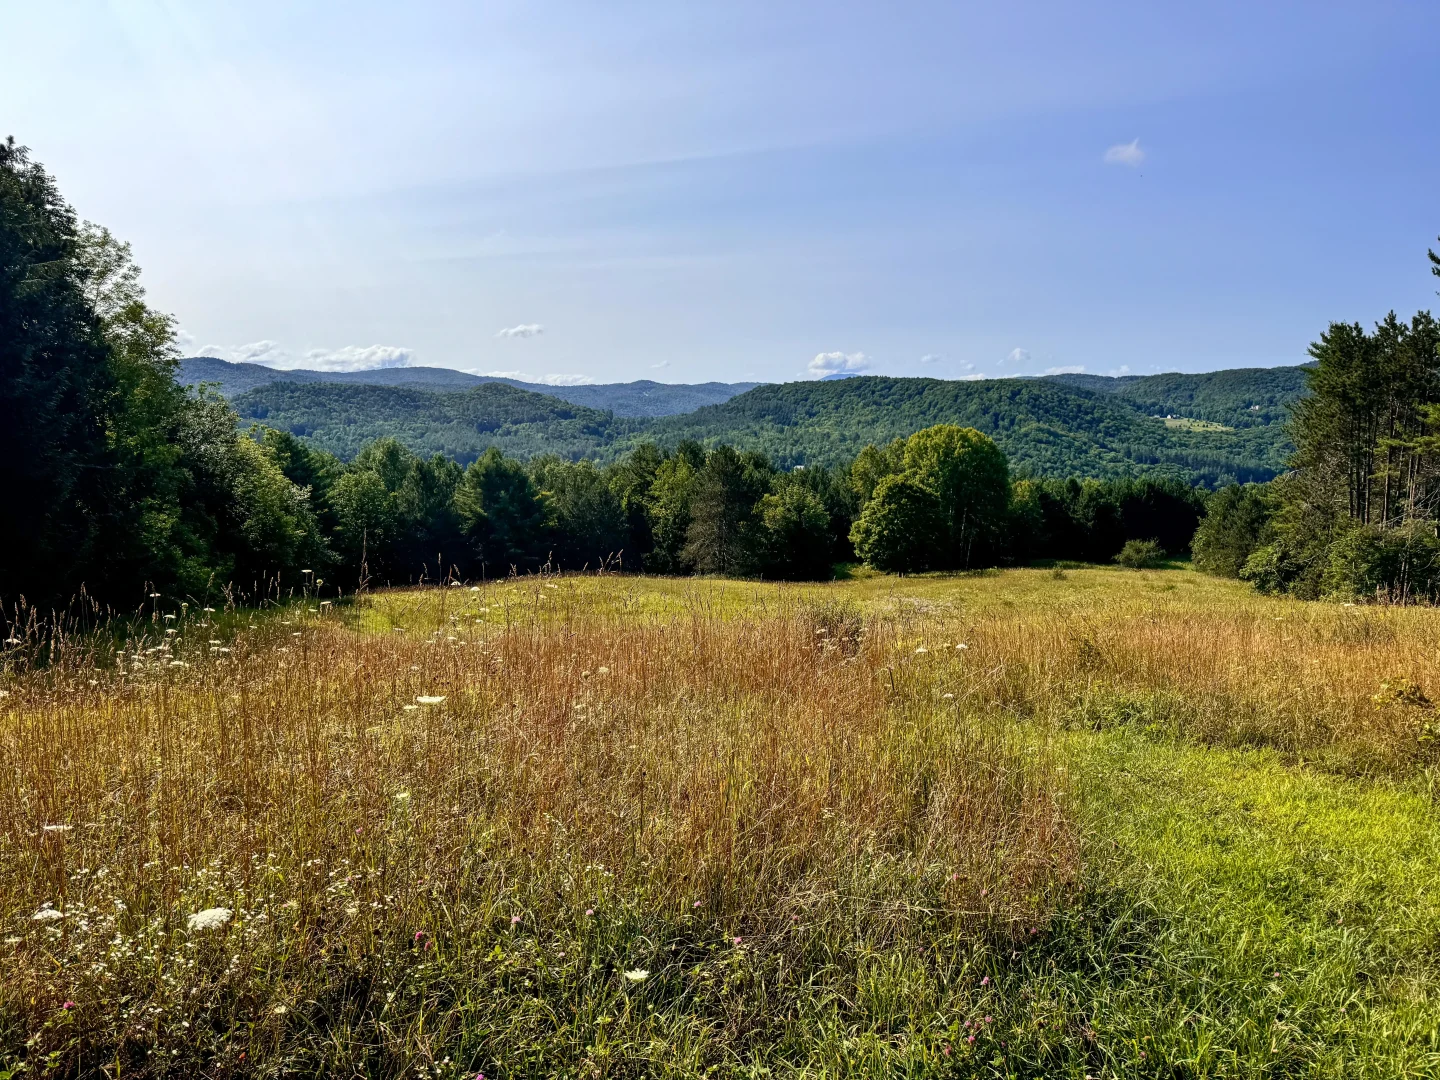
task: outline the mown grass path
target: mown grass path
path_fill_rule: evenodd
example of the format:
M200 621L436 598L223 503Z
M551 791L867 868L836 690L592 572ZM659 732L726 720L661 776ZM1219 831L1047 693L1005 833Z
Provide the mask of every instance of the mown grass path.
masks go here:
M1286 764L1270 752L1221 750L1150 740L1127 731L1073 733L1066 741L1086 836L1087 898L1059 920L1049 957L1039 953L1020 979L1038 1004L1050 999L1092 1048L1094 1075L1426 1077L1440 1075L1440 833L1435 805L1419 787L1333 777Z

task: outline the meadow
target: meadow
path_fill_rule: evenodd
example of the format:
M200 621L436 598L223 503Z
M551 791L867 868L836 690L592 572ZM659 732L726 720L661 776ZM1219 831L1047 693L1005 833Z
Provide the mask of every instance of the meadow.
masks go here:
M1088 567L852 579L814 586L605 575L548 577L382 592L342 604L305 599L267 611L159 611L110 637L20 638L5 646L0 709L0 1076L734 1077L1430 1077L1440 1075L1440 720L1427 694L1440 688L1440 614L1432 609L1308 603L1267 597L1180 566L1150 572Z

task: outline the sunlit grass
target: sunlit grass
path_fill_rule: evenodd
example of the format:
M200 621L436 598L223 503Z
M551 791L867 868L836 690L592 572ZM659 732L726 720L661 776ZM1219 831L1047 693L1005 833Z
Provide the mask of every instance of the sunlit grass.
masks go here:
M1430 1076L1439 1071L1440 830L1434 812L1433 711L1440 618L1431 610L1298 604L1190 572L1081 568L896 579L872 574L814 587L714 580L566 576L381 593L350 605L304 601L271 612L155 613L117 654L95 638L52 643L38 669L36 642L10 646L0 707L0 1075L322 1074L469 1076L809 1075L1178 1076Z

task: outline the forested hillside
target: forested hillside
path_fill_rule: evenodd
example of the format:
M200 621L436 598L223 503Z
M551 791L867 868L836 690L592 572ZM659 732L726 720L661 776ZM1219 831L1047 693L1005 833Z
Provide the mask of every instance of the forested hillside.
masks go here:
M501 383L489 383L465 390L431 391L408 387L277 382L260 386L236 397L232 403L242 420L257 421L308 439L315 446L348 461L369 441L390 436L424 455L438 453L464 464L474 460L487 448L495 447L512 456L527 457L549 452L571 459L606 456L616 439L638 423Z
M940 422L973 427L996 439L1017 470L1037 475L1115 477L1156 470L1207 484L1270 478L1283 468L1288 446L1279 427L1229 432L1174 431L1117 397L1043 380L1013 379L961 382L926 379L863 377L833 382L761 386L724 404L655 422L645 432L663 443L689 437L705 442L725 441L761 450L783 464L835 464L853 457L867 443L883 443Z
M347 459L373 438L393 436L421 454L440 453L466 463L491 446L521 457L544 453L609 461L646 439L671 447L688 438L711 446L725 443L763 452L782 466L845 464L867 444L887 442L941 422L973 427L995 438L1019 472L1040 476L1112 478L1156 472L1207 485L1270 479L1282 469L1289 448L1280 425L1254 425L1229 432L1175 430L1113 394L1097 393L1047 380L1009 379L978 382L863 377L832 382L809 382L760 386L725 403L659 419L621 418L513 387L490 384L465 391L312 383L271 383L235 397L233 404L240 416L304 436L315 446Z
M1290 406L1308 393L1307 365L1269 368L1230 369L1205 373L1167 373L1141 377L1131 376L1114 377L1074 374L1046 377L1052 380L1096 392L1111 393L1151 415L1174 415L1235 427L1253 427L1285 422L1290 416Z
M330 372L315 370L281 370L254 363L235 363L212 357L192 357L179 361L177 379L186 385L210 384L225 397L233 398L255 388L277 382L388 386L435 390L461 390L497 383L548 395L576 405L607 411L622 417L656 417L682 413L724 401L759 384L751 383L668 384L645 380L623 383L555 386L434 367L398 367L349 372Z

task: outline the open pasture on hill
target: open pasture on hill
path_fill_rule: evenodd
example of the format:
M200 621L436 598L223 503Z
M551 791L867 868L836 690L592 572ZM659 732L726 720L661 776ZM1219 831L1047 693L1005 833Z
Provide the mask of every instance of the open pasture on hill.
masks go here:
M1440 1073L1440 822L1436 816L1440 611L1278 601L1189 571L1078 568L852 580L803 587L714 580L571 576L374 594L349 605L159 617L123 638L8 645L0 717L0 1076L561 1076L1426 1077Z

